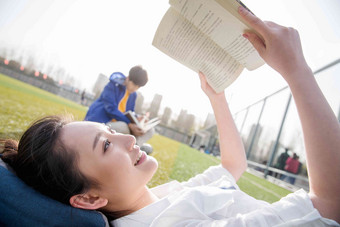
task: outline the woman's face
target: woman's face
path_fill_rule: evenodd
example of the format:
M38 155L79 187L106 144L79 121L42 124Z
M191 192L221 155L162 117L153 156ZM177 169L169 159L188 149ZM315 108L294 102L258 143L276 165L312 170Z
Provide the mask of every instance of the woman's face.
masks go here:
M117 203L125 201L127 204L129 199L133 200L134 195L138 196L145 188L146 183L151 179L156 170L158 165L156 160L152 157L141 151L139 147L135 145L136 141L134 137L130 135L119 134L109 130L105 125L92 122L82 121L84 122L73 122L65 125L62 131L61 139L64 143L66 147L79 153L78 166L81 172L87 177L94 179L99 183L99 187L95 189L98 195L106 198L110 201Z

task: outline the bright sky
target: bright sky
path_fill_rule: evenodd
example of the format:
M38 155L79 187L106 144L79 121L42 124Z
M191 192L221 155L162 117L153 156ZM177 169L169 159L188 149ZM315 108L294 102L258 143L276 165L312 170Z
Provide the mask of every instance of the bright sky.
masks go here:
M186 109L189 113L194 114L204 120L211 109L207 99L201 91L196 73L186 68L161 52L151 45L155 31L163 15L169 7L168 0L149 0L145 1L137 0L93 0L0 0L0 48L12 49L23 55L33 54L39 65L52 65L65 68L67 72L78 80L79 88L85 88L90 91L100 72L108 76L115 71L120 71L126 74L133 65L142 65L149 73L149 83L141 90L147 102L151 102L155 93L163 95L162 108L169 106L177 113L182 109ZM244 0L243 2L258 16L265 20L270 20L283 25L299 29L306 59L314 71L340 57L340 0ZM226 94L231 106L232 111L238 110L285 86L284 81L272 70L268 66L264 66L252 72L244 71L234 84L228 88Z

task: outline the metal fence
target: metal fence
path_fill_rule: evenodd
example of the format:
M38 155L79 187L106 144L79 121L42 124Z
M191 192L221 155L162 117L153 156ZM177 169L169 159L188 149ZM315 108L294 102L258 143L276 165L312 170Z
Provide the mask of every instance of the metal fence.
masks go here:
M159 134L177 141L182 143L189 144L190 140L190 136L187 134L179 131L173 128L160 124L156 126L156 132L159 133Z
M47 91L57 95L73 101L79 103L81 102L81 94L79 93L74 92L74 91L58 85L54 83L47 82L39 78L26 75L22 73L13 70L2 66L0 64L0 73L11 77L16 79ZM92 97L87 97L85 96L86 101L84 103L88 106L94 101Z
M264 177L274 173L287 175L296 178L295 184L300 187L308 189L308 183L307 172L305 162L305 157L302 131L294 101L287 86L250 105L234 114L234 119L245 145L248 163L252 168L262 170ZM340 72L340 59L339 59L313 72L317 81L327 100L331 106L335 114L338 115L340 108L340 82L331 80L338 80ZM295 153L300 156L300 161L302 164L302 170L299 175L291 174L273 167L276 162L278 157L287 147L291 153Z

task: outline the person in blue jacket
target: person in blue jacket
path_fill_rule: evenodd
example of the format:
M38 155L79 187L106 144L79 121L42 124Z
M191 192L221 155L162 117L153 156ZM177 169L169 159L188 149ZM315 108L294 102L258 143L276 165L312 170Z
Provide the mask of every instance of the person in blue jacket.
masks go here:
M120 133L131 134L135 136L137 140L137 144L141 146L145 142L152 137L154 130L149 130L148 132L144 132L135 124L130 121L123 113L130 110L134 113L135 104L137 96L136 91L148 82L148 76L147 71L140 66L135 66L131 68L127 77L122 72L116 72L112 73L109 79L109 83L104 88L100 96L89 108L84 120L107 124L112 129Z

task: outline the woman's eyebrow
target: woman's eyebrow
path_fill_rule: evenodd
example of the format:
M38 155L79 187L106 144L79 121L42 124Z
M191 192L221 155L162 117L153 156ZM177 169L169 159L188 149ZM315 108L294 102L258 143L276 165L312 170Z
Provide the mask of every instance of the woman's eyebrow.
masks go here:
M97 144L100 137L103 133L104 132L99 132L95 137L93 145L93 150L94 150Z

